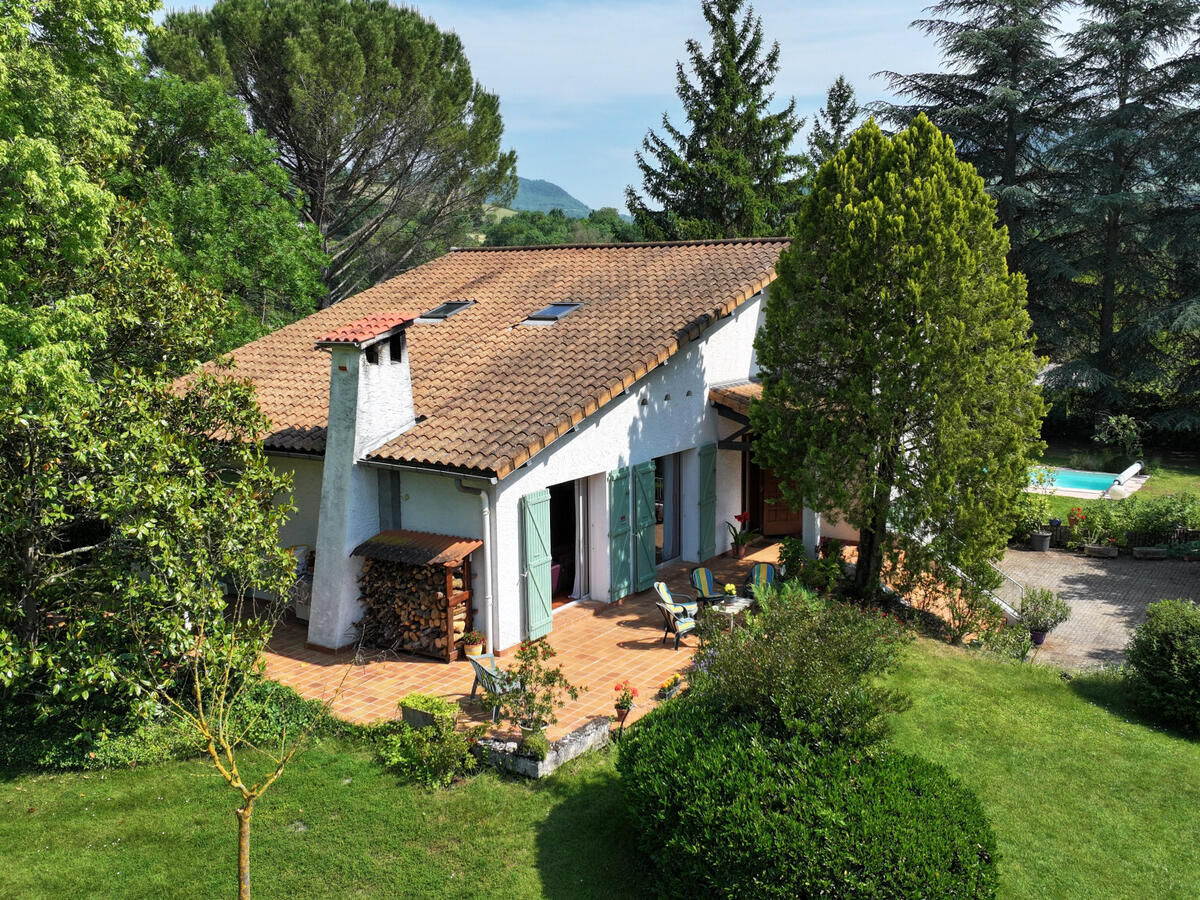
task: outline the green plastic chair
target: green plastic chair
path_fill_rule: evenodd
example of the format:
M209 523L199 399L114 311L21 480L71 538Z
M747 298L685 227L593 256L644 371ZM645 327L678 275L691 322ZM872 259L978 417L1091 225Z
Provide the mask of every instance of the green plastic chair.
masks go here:
M669 604L657 601L656 606L664 617L664 634L660 643L665 643L669 635L674 635L674 650L678 650L681 638L692 632L696 626L695 620L682 612L682 608L674 604Z
M691 570L691 581L697 592L697 600L702 603L709 603L722 602L725 598L724 590L718 590L713 573L707 567L696 567Z
M752 568L745 584L745 590L750 597L755 596L754 592L758 587L775 584L777 580L777 567L770 563L756 563Z
M698 613L699 605L695 599L682 594L675 597L664 582L655 582L654 587L662 602L673 607L679 607L688 617L693 617Z
M467 656L468 660L474 669L475 675L470 695L471 700L475 699L477 689L482 688L485 695L489 694L496 696L516 691L521 686L512 680L509 675L496 667L494 656L490 654L482 654L478 656ZM498 719L499 706L492 706L492 723L496 723ZM488 665L484 665L480 660L488 660Z

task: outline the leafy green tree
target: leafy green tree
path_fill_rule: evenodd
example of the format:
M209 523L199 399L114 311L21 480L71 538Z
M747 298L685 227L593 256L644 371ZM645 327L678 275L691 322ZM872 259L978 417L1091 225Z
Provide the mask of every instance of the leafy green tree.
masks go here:
M1195 163L1200 137L1194 108L1200 76L1187 56L1176 55L1195 35L1198 9L1191 0L1090 0L1082 5L1083 20L1067 44L1082 103L1066 137L1053 150L1058 202L1051 237L1060 275L1050 285L1063 363L1046 378L1051 389L1085 395L1087 406L1098 412L1159 402L1175 367L1173 342L1195 331L1200 311L1195 242L1192 237L1199 209ZM1200 417L1194 412L1173 422L1183 427L1200 427Z
M1042 410L1021 275L1006 271L1007 236L996 224L995 205L971 166L955 158L953 144L922 115L907 129L888 139L871 120L852 136L846 148L821 168L798 216L792 245L781 256L756 345L763 383L762 399L751 407L758 462L780 475L784 497L796 508L802 503L832 518L842 516L861 533L854 589L863 596L875 593L884 561L906 571L955 581L955 569L976 578L1004 548L1012 505L1028 481L1028 465L1040 452L1039 432Z
M641 240L640 231L636 224L624 221L615 208L607 207L591 212L586 218L578 219L569 218L559 209L548 212L522 211L486 226L484 244L488 246L517 246L563 244L617 243Z
M128 79L119 91L128 104L135 127L133 138L137 159L115 172L109 182L118 195L139 202L145 215L169 228L175 245L168 262L188 283L204 283L239 303L229 330L218 337L219 349L233 348L316 310L325 291L320 276L325 260L314 227L301 223L301 200L276 158L275 146L264 134L250 131L240 104L212 80L191 84L169 74Z
M1068 126L1077 97L1065 63L1054 47L1061 35L1056 25L1064 0L1013 0L1001 4L982 0L944 0L929 8L935 17L916 21L913 25L935 38L943 53L944 72L908 74L885 72L892 90L909 101L903 104L876 104L883 117L903 129L922 111L954 141L958 157L975 167L996 199L999 222L1010 230L1009 267L1030 277L1030 306L1038 334L1044 345L1054 345L1054 316L1041 289L1048 264L1044 245L1053 168L1045 152Z
M816 170L845 146L860 112L853 87L844 76L840 75L827 90L825 106L815 114L811 131L808 137L809 161L812 171Z
M253 439L264 427L248 385L208 375L181 387L173 379L213 353L213 337L225 326L227 305L218 293L186 284L168 264L175 252L169 233L117 198L108 182L130 155L131 117L96 88L133 77L136 34L147 25L148 2L14 2L0 21L0 169L3 259L0 263L0 584L0 707L31 717L70 719L83 741L125 722L132 708L148 712L156 686L138 663L131 619L154 640L162 682L171 680L190 644L189 624L202 609L225 608L218 572L271 591L279 589L288 567L275 542L283 506L273 507L270 500L286 488ZM214 433L231 437L228 443L213 442Z
M498 99L474 81L459 38L410 10L379 0L218 0L211 10L171 14L149 42L151 60L182 77L199 80L212 75L245 104L256 126L277 143L281 162L304 199L304 213L320 232L329 259L322 276L331 303L464 242L476 213L489 196L509 196L515 189L515 153L500 151L502 128Z
M650 130L634 158L642 175L644 196L631 186L626 189L627 206L647 239L691 239L782 234L800 199L804 158L790 149L804 119L796 117L794 98L779 112L769 112L775 95L771 89L778 71L779 44L765 48L761 21L749 8L742 14L744 0L703 0L701 8L713 42L707 53L697 39L686 42L692 78L678 62L676 92L682 103L687 121L686 131L674 126L665 113L662 120L663 137Z

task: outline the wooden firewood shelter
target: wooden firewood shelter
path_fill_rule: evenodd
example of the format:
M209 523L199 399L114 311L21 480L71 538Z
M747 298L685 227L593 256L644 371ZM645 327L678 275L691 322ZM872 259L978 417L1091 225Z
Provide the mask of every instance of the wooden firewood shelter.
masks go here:
M471 554L483 545L481 540L406 530L388 530L380 533L356 547L351 554L367 560L360 583L367 608L366 617L373 618L377 639L390 648L419 654L450 662L456 654L464 633L473 629L473 609L471 601Z

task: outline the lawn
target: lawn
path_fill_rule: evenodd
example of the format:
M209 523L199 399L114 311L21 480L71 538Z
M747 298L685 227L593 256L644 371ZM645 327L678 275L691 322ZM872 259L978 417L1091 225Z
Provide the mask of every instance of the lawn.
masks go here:
M609 753L591 754L536 785L487 772L438 795L400 785L364 751L338 740L325 740L299 759L263 800L252 823L252 884L255 896L266 898L373 897L634 897L645 878L623 821L617 776ZM51 898L78 896L204 898L235 895L235 828L229 787L213 779L202 762L190 762L115 772L28 777L0 782L0 897Z
M1200 495L1200 454L1178 450L1149 450L1145 455L1145 463L1150 474L1149 481L1136 493L1145 498L1177 492L1187 492ZM1084 442L1050 442L1041 460L1045 465L1069 467L1071 457L1078 453L1094 453L1096 449L1094 445ZM1065 522L1072 507L1094 502L1065 497L1051 496L1051 516L1060 518Z
M1136 723L1088 698L1113 693L1103 685L1079 679L1068 684L1054 671L994 661L922 639L894 681L914 698L913 708L898 718L895 740L904 748L942 763L978 790L999 838L1003 898L1196 897L1200 884L1200 745ZM537 785L485 773L449 791L433 795L400 785L363 750L342 740L326 739L301 758L265 799L255 817L252 854L256 894L261 897L644 897L648 878L624 816L612 753L591 754ZM106 773L24 776L0 780L0 896L208 897L231 894L235 829L228 788L212 779L203 763L188 762Z
M1195 898L1200 894L1200 745L1154 729L1120 714L1120 692L1108 677L1093 676L1068 682L1052 669L978 658L955 649L922 640L895 681L913 697L913 708L898 719L895 739L903 748L943 764L978 791L995 829L1001 854L1002 897L1014 898ZM1087 698L1092 695L1113 705L1113 712Z

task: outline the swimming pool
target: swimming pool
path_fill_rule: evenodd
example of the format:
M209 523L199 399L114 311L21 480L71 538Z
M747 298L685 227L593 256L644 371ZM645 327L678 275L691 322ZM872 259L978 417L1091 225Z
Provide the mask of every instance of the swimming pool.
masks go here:
M1054 467L1050 469L1053 480L1052 489L1098 491L1104 491L1112 486L1117 476L1113 473L1107 473Z

